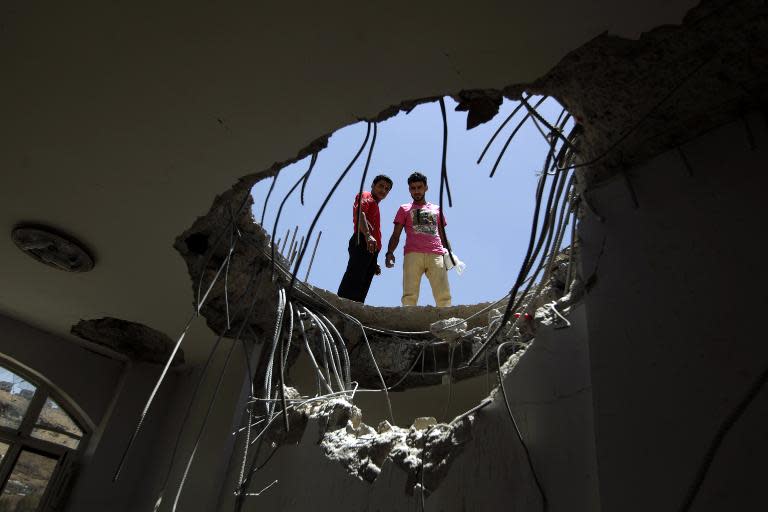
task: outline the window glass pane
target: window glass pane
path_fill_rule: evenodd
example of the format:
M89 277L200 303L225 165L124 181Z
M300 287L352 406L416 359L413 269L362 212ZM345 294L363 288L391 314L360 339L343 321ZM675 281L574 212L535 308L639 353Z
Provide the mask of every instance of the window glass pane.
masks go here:
M70 416L52 399L48 398L43 407L31 435L35 438L44 440L74 449L78 447L79 441L83 434L81 430Z
M25 414L36 388L19 376L8 370L0 366L0 426L3 426L15 429L19 427Z
M32 512L36 510L56 466L57 459L24 450L20 454L18 459L0 497L0 512Z

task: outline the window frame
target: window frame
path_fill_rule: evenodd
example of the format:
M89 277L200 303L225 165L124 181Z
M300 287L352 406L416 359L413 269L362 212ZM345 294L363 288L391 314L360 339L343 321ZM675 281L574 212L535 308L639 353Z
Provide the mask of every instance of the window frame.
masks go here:
M36 377L0 355L0 366L25 380L36 388L19 426L15 429L0 425L0 442L9 446L0 464L0 496L4 491L8 480L22 452L26 451L56 459L56 464L38 505L37 512L51 510L51 504L62 496L64 486L70 481L65 466L71 467L83 454L90 438L91 432L84 421L70 405L68 400L40 378ZM76 449L33 437L32 432L48 398L58 404L74 422L83 434Z

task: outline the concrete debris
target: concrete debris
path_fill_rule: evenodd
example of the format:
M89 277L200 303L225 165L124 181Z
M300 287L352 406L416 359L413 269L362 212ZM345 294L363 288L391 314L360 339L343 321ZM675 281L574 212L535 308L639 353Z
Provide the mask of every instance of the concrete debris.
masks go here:
M329 400L321 402L320 407L311 409L310 417L318 420L319 429L319 435L322 437L327 432L334 431L350 425L356 430L360 427L362 416L361 410L343 398L334 398Z
M76 325L72 326L70 332L74 335L88 341L105 347L127 356L135 361L147 362L164 365L170 356L174 343L170 337L163 333L140 323L109 317L104 317L99 319L85 320L80 320ZM182 349L176 352L172 365L177 365L185 363Z
M430 326L430 332L436 337L444 341L452 342L461 338L466 334L467 324L463 318L449 318L434 322Z
M297 444L304 436L307 426L313 423L317 425L320 447L329 459L341 463L351 475L372 483L379 474L383 465L389 460L408 473L408 485L405 492L412 493L415 486L423 481L429 491L435 490L465 443L471 439L471 429L475 420L472 414L453 424L440 424L432 417L416 418L413 425L407 429L382 421L376 429L362 422L360 409L344 398L332 398L300 405L291 411L291 436L290 441L284 434L282 422L275 421L264 438L276 444ZM299 396L292 388L285 388L288 396Z
M95 264L92 256L82 243L70 237L64 236L47 227L40 226L18 227L12 231L12 241L26 254L40 262L56 269L71 272L87 272L93 269Z
M417 430L425 430L432 426L436 425L438 423L434 417L417 417L411 426Z
M492 308L488 313L488 323L489 327L494 325L496 322L500 321L503 315L501 311L496 308Z
M555 328L561 328L571 326L567 318L573 306L580 302L584 292L584 285L578 277L573 283L569 290L566 294L559 298L543 305L538 308L535 313L535 318L536 322L546 326L551 326Z

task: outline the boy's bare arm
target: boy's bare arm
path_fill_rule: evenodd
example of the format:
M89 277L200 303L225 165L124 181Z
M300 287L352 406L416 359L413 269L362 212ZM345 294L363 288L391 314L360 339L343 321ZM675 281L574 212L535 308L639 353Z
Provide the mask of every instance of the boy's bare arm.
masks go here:
M364 233L365 237L368 251L372 253L376 252L377 245L377 241L370 231L370 226L366 215L364 211L360 211L359 219L358 223L358 232Z
M387 268L393 268L395 261L394 251L398 246L401 233L402 233L403 225L399 224L395 224L393 231L388 243L388 247L385 259L385 264Z

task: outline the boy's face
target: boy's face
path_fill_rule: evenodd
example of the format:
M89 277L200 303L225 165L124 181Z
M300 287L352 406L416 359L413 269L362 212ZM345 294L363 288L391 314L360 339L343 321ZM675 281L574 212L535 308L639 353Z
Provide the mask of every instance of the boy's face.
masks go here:
M391 185L387 181L383 180L380 180L372 186L371 193L377 201L383 200L388 194L391 189Z
M413 200L418 202L424 200L425 194L428 189L427 185L421 181L416 181L409 184L409 192Z

